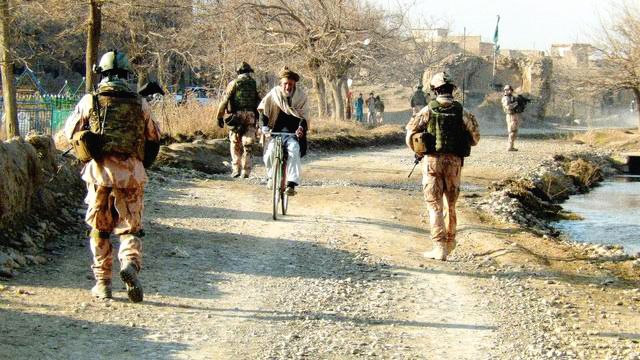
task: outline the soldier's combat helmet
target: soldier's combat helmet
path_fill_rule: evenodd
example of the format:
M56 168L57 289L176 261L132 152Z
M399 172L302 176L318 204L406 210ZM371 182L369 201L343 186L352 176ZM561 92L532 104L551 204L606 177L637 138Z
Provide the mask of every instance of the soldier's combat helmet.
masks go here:
M99 74L112 73L133 73L131 66L127 57L125 54L116 50L111 50L104 54L101 58L98 65L94 67L94 71Z
M423 85L421 84L419 84L415 87L419 90L422 90L423 89Z
M249 73L253 73L254 71L251 66L247 63L243 61L238 66L236 70L236 73L239 74Z
M513 91L513 90L512 86L507 84L507 85L504 86L503 91Z
M455 87L450 76L445 72L441 72L437 73L431 78L430 85L432 89L436 89L442 86L447 84L451 85Z

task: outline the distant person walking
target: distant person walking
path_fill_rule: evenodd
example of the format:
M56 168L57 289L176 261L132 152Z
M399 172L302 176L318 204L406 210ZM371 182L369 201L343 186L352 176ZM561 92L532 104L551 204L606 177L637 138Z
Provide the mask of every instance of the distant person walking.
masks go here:
M384 103L381 99L379 95L375 97L375 106L377 117L377 122L380 126L384 121L384 112L385 108Z
M368 111L367 120L367 125L374 125L376 121L376 116L375 99L374 94L375 93L371 92L365 102Z
M513 94L513 88L509 85L505 85L504 90L504 94L502 98L502 104L503 110L506 115L506 120L508 132L508 151L518 151L518 149L514 147L514 143L516 139L518 131L520 117L516 110L518 103L516 98Z
M355 100L354 104L356 121L357 121L361 123L364 121L364 101L363 94L359 92L359 97Z
M425 94L423 90L422 91L423 87L420 83L420 85L418 85L410 100L410 105L413 111L413 115L420 111L423 107L427 105L427 98L429 94Z

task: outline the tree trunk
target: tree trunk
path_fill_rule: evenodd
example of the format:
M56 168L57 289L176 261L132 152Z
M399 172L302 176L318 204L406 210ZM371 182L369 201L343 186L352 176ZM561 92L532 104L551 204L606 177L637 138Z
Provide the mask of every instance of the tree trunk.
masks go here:
M157 77L159 86L165 90L167 90L168 89L165 74L165 65L164 60L158 53L157 58Z
M636 111L638 119L638 130L640 133L640 88L634 88L633 91L635 98Z
M344 104L341 92L340 85L340 80L333 80L329 82L330 84L333 97L334 107L333 118L337 121L344 120Z
M326 108L325 115L328 119L330 117L335 119L335 106L334 95L332 89L332 81L328 78L324 77L322 80L323 88L325 93L325 97Z
M149 73L148 69L144 68L137 73L138 78L137 81L137 90L139 90L148 82L149 78Z
M326 92L324 84L322 77L315 75L312 79L313 87L315 90L316 98L317 96L318 116L320 119L326 117L327 113Z
M96 75L93 71L93 65L97 63L99 45L100 41L101 27L101 0L89 0L89 7L90 5L87 33L87 37L85 77L85 93L92 93L96 82Z
M0 0L0 46L2 47L0 57L0 68L2 80L2 90L4 110L4 115L3 115L7 139L20 135L19 133L17 117L16 92L15 86L14 65L10 50L12 49L11 42L9 4L9 0Z
M347 120L350 119L351 113L350 113L348 101L348 94L349 90L346 76L345 78L341 78L338 82L340 91L341 101L343 105L343 120Z

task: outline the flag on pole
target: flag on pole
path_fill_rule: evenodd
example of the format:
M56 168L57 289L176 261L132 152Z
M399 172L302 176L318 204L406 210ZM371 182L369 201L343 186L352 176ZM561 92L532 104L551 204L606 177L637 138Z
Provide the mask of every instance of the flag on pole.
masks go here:
M499 27L500 16L498 14L497 16L497 21L494 34L493 40L494 44L496 44L498 43Z

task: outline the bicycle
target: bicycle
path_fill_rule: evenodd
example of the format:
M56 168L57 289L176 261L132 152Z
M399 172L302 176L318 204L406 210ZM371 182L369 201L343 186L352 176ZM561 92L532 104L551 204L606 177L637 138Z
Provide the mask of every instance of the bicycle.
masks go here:
M294 134L282 132L271 132L269 136L273 137L274 147L271 156L272 172L271 177L273 206L272 209L272 219L277 221L278 207L279 204L282 215L286 215L288 207L288 196L286 192L286 175L287 163L286 154L284 150L284 138L287 136L295 136Z

